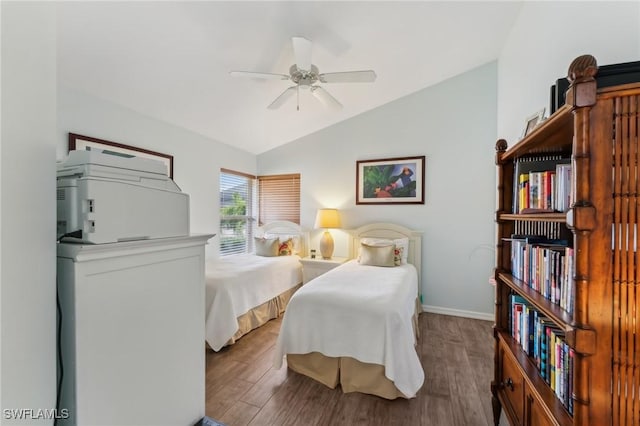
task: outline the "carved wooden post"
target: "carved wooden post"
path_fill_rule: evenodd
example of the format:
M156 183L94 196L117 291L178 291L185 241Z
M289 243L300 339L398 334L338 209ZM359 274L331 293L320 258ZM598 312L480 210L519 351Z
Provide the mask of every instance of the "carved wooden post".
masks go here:
M584 55L575 59L569 67L568 78L571 84L566 95L567 104L573 106L574 124L574 138L572 158L573 175L572 180L574 199L571 209L567 215L567 224L574 233L574 250L575 268L573 277L576 295L574 316L575 326L575 335L570 337L575 348L574 373L574 425L588 425L592 419L589 418L590 356L595 353L595 333L589 326L588 306L590 278L589 274L590 260L590 234L596 226L596 212L591 197L590 179L591 175L590 128L590 109L596 102L596 84L597 62L592 55Z
M503 228L503 221L500 220L500 214L505 212L505 205L504 168L501 160L501 156L507 149L507 142L503 139L499 139L496 143L495 148L496 152L495 163L497 167L496 180L497 178L497 192L495 220L496 224L496 253L494 273L493 278L497 281L499 272L504 270L505 261L504 254L504 243L502 238ZM504 325L503 295L499 289L500 287L496 285L495 292L494 306L495 312L494 337L495 341L494 372L494 380L491 385L492 395L492 403L494 422L495 426L499 425L501 414L501 405L497 396L497 392L499 387L498 372L501 371L499 362L497 329L500 324Z

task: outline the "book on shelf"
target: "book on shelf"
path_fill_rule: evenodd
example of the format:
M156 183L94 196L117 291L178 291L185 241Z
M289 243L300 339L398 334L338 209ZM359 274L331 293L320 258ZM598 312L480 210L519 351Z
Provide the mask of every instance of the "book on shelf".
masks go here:
M572 378L574 373L574 368L575 350L569 346L568 371L568 377L569 377L567 389L567 402L566 406L570 414L573 415L573 382Z
M513 234L511 238L502 239L510 242L511 275L516 279L522 281L527 286L554 304L559 306L569 313L573 313L574 305L572 272L573 268L573 249L568 246L568 240L560 239L551 239L537 235L523 235Z
M570 158L557 154L519 157L514 160L514 176L513 213L524 214L564 211L568 208L567 203L558 199L559 195L559 187L558 166L562 164L562 170L563 188L567 187L565 182L568 175L570 179ZM568 194L571 187L569 183ZM567 176L567 166L569 171Z
M546 337L546 328L554 325L552 321L543 315L539 314L536 321L535 328L535 332L536 346L537 350L534 356L534 359L543 379L545 379L545 373L547 370L547 354L548 356Z
M558 211L565 212L571 207L572 199L571 183L572 169L572 164L561 163L556 165L555 179L556 197L556 208Z
M549 386L556 396L571 414L573 409L572 392L573 363L575 355L574 350L565 342L565 332L556 324L538 311L519 294L513 293L510 297L510 303L511 307L509 320L511 336L520 346L525 354L531 359L538 370L541 377Z

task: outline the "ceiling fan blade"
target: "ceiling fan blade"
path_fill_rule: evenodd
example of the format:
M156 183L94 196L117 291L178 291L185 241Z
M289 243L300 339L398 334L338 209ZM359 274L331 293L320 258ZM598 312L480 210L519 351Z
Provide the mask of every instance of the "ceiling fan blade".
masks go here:
M277 97L267 108L270 109L276 109L283 105L292 95L296 92L297 86L292 86L288 88Z
M311 47L312 43L308 40L302 37L292 37L293 49L296 62L297 70L310 71L311 69Z
M318 77L319 81L326 83L357 82L374 82L376 79L376 73L372 70L363 70L361 71L335 72L331 73L327 73L319 74Z
M270 73L255 72L249 71L230 71L230 75L234 76L247 77L264 79L287 80L291 77L289 75Z
M335 109L342 109L342 104L338 101L336 99L320 86L311 86L310 89L312 94L326 106Z

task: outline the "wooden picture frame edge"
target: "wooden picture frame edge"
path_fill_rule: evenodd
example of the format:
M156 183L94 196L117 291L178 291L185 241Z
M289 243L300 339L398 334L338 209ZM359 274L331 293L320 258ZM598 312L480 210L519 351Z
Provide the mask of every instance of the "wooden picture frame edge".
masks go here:
M75 133L69 132L68 137L68 151L77 149L77 141L82 140L94 143L95 144L105 145L105 147L110 147L130 151L143 153L151 157L158 157L163 161L168 161L168 176L173 180L174 164L174 159L172 155L124 144L79 134Z

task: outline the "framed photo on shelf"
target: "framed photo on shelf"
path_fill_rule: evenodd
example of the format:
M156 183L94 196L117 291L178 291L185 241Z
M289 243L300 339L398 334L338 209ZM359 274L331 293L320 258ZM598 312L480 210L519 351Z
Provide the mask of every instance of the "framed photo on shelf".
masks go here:
M522 137L526 136L530 133L544 120L545 108L543 108L527 118L526 121L525 127L523 131Z
M425 196L425 156L393 158L370 160L361 160L356 162L356 204L424 204Z
M116 153L153 159L160 161L165 164L168 176L173 179L173 156L166 154L119 143L73 133L69 133L68 146L69 151L74 150L89 150L93 148Z

